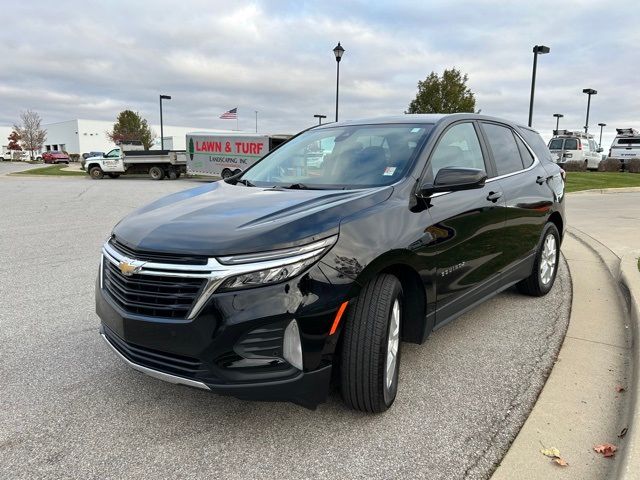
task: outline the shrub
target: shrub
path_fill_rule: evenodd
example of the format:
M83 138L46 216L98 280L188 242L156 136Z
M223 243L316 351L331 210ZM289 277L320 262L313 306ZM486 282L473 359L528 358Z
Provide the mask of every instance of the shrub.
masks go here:
M640 173L640 158L633 158L628 161L626 167L629 173Z
M78 162L80 157L80 154L79 154L73 153L75 154L69 154L70 160L74 162Z
M585 162L577 161L569 161L560 166L566 171L569 172L582 172L587 170Z
M616 172L620 171L621 165L620 160L611 158L606 158L599 163L598 167L598 171L603 172Z

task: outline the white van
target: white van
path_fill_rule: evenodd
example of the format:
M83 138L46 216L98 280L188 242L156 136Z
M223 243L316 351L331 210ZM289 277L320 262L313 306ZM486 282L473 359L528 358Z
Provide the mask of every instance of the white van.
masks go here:
M597 170L600 162L602 149L598 147L591 134L586 134L582 132L576 132L565 130L554 130L554 136L550 141L548 147L552 155L553 160L560 166L570 161L583 162L588 170Z

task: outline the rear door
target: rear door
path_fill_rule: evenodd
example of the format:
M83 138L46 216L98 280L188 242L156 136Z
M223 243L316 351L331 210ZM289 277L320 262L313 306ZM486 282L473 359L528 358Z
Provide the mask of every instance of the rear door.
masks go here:
M632 158L640 158L640 137L617 137L614 141L611 150L611 157L621 159L627 161Z
M502 231L503 253L500 258L500 267L503 272L503 284L522 278L531 271L535 252L549 211L553 205L553 194L547 183L548 174L519 134L508 125L494 122L483 121L481 124L483 133L496 168L495 177L488 179L488 185L499 184L506 203L506 220L505 227ZM572 141L577 139L567 138L564 142Z

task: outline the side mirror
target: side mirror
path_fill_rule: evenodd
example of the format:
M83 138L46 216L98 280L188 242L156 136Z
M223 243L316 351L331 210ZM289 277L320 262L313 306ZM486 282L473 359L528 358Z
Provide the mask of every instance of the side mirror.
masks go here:
M447 167L439 170L433 183L426 183L421 186L418 195L421 197L427 197L434 193L467 190L485 187L484 186L487 179L487 175L485 171L479 169L456 167Z

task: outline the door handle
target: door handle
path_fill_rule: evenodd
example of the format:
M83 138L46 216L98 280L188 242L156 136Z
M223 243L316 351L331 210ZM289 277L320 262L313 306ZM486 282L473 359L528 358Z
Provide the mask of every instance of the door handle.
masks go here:
M495 203L503 196L502 192L493 192L493 191L489 193L486 198L487 200L492 202Z

